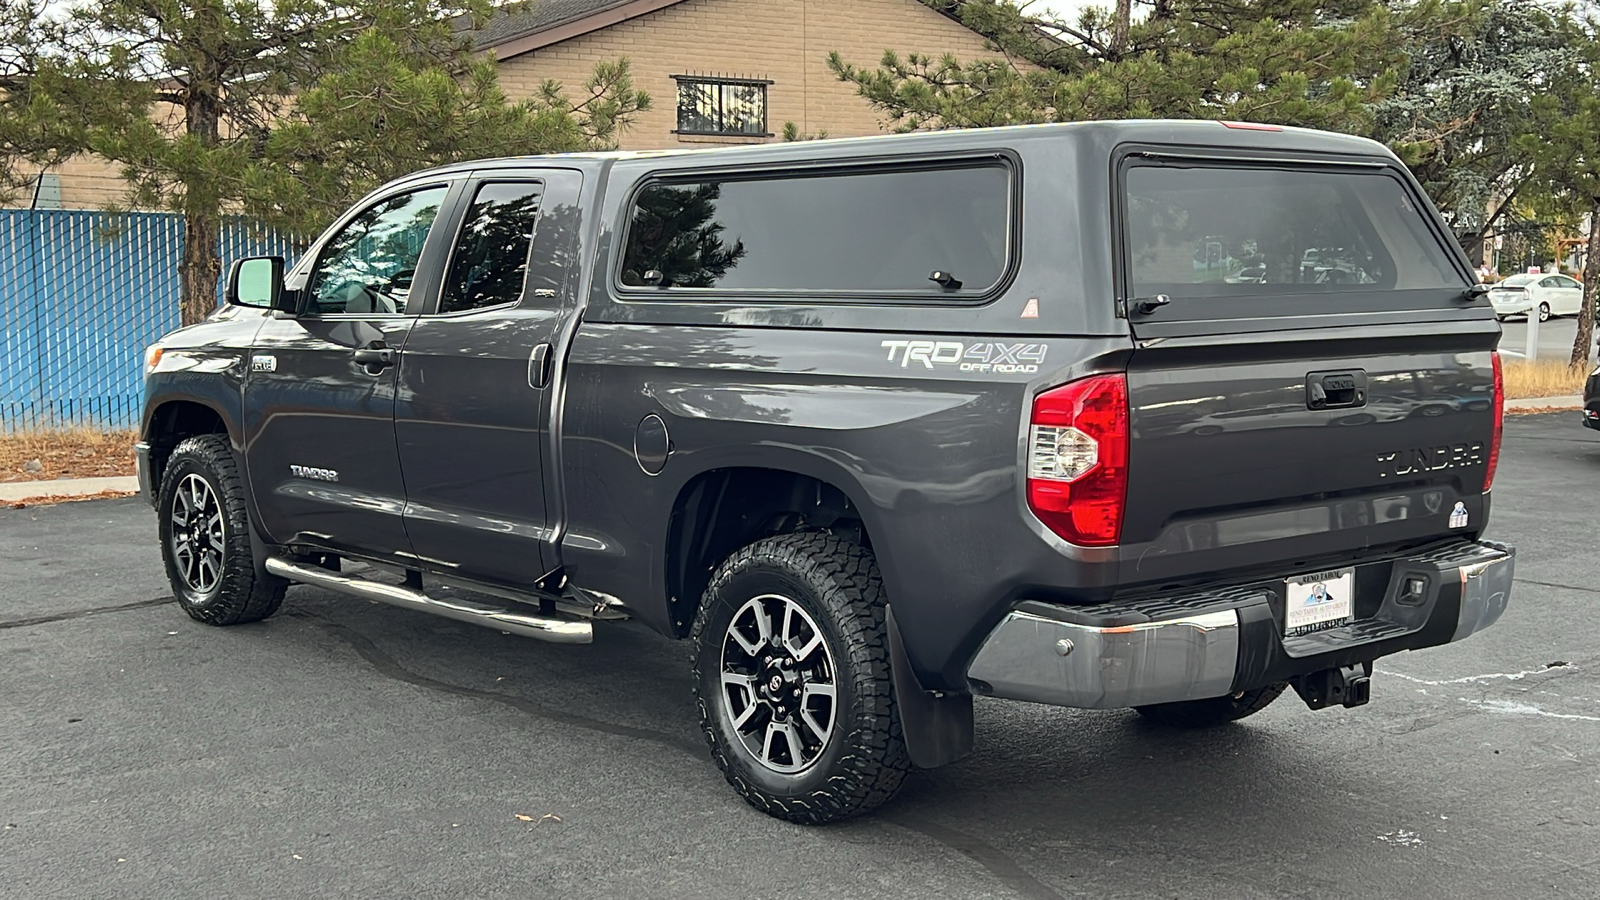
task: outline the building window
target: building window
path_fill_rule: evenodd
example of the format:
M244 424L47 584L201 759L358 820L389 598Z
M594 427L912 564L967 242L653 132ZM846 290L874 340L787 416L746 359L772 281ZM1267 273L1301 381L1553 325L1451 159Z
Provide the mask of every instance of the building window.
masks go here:
M766 103L769 81L756 79L714 78L694 76L674 76L678 85L678 122L676 133L688 135L711 135L757 137L770 137L767 127Z

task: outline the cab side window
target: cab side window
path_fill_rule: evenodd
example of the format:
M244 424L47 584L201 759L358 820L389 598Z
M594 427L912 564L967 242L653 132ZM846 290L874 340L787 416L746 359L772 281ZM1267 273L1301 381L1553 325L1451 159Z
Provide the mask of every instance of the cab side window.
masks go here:
M440 313L462 312L517 302L524 292L531 244L538 215L542 186L535 182L487 183L480 186L463 221L449 267L439 308Z
M448 189L444 185L386 198L356 216L326 243L308 282L308 312L312 314L393 314L406 312L410 288L423 247Z

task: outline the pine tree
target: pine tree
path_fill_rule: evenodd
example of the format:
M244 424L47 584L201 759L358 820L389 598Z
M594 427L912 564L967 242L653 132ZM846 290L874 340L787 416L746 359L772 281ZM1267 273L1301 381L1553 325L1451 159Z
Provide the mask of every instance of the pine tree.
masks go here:
M625 62L600 65L583 101L574 104L553 84L531 102L512 103L499 91L493 61L475 56L470 26L493 13L488 0L108 0L51 16L39 0L0 0L0 23L10 47L0 55L0 176L17 183L22 159L36 164L87 153L116 163L128 185L127 205L171 210L184 216L185 245L180 270L182 322L193 323L212 310L220 268L217 231L223 214L248 212L271 224L309 231L382 180L425 165L480 156L580 149L608 145L649 99L633 89Z

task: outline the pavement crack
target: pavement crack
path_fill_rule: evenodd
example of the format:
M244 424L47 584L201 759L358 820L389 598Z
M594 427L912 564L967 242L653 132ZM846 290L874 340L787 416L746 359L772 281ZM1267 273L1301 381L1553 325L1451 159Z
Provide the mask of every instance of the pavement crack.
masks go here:
M1397 672L1379 670L1379 674L1429 686L1436 686L1479 683L1485 684L1499 680L1512 681L1519 681L1529 676L1567 670L1576 671L1578 667L1566 661L1555 661L1536 668L1512 673L1494 673L1461 677L1450 679L1430 680Z
M1600 593L1600 588L1579 586L1535 580L1517 577L1513 579L1515 583L1529 584L1581 592L1594 593Z
M345 625L306 612L291 612L287 615L306 620L339 638L382 675L397 680L433 691L488 701L508 706L535 717L595 732L643 740L683 751L702 760L707 750L703 744L647 729L607 722L564 712L503 693L467 687L433 679L408 670L361 633Z
M1033 900L1064 900L1061 894L1039 880L1004 852L978 838L961 831L920 818L894 815L882 817L885 821L922 835L961 853L979 864L1004 885L1021 896Z
M89 617L98 615L146 608L171 603L174 598L168 597L153 599L124 604L77 610L49 615L0 621L0 630L34 626Z
M1478 700L1467 698L1459 698L1462 702L1477 706L1490 712L1512 715L1533 716L1555 719L1594 722L1600 722L1600 717L1590 715L1554 712L1531 703L1492 699Z

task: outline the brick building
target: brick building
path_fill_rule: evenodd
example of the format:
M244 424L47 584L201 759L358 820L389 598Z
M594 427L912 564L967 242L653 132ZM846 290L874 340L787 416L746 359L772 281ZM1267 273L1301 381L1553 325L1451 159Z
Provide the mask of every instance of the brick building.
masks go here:
M918 0L535 0L525 11L491 21L478 35L479 47L499 60L501 85L514 100L533 95L547 78L559 81L575 97L597 62L629 58L636 87L649 93L654 105L620 136L623 149L653 149L780 140L785 123L792 122L806 135L824 131L835 137L869 135L885 130L881 115L829 70L826 57L835 49L851 64L872 68L889 48L901 53L954 54L964 61L992 55L981 36ZM122 200L127 190L114 165L82 157L51 170L37 195L40 207L94 209Z

